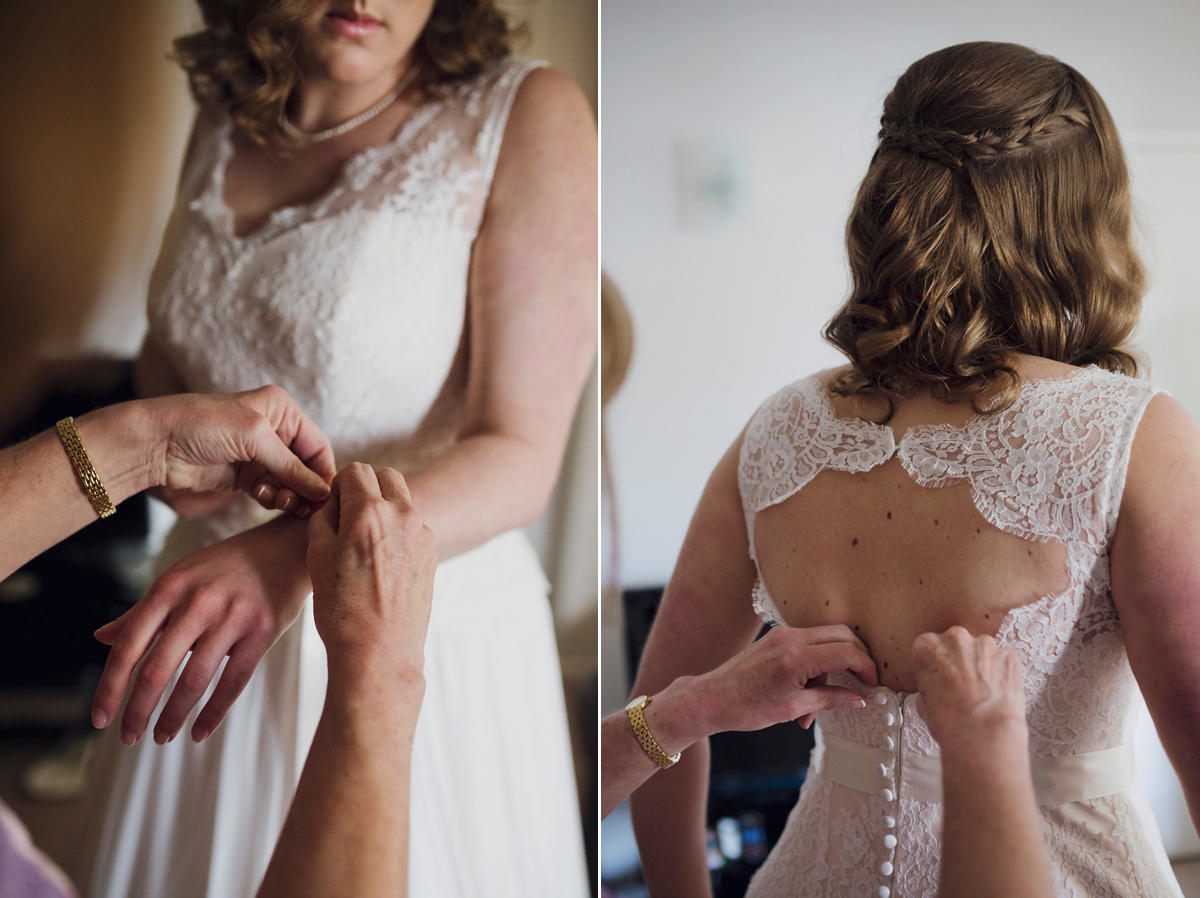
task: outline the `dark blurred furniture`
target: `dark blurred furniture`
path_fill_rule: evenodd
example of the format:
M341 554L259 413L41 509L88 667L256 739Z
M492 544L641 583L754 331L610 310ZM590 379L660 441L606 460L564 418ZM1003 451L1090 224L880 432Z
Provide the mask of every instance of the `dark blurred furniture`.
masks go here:
M707 824L715 831L740 829L744 835L749 831L744 823L756 814L761 815L762 839L752 847L744 838L736 857L728 857L719 850L723 839L710 839L710 864L715 898L740 898L766 853L779 838L803 782L814 741L812 732L790 722L749 733L724 733L711 737L711 769ZM631 669L636 671L663 593L662 588L628 590L624 594L627 650ZM736 838L731 845L738 848Z
M121 613L139 597L130 572L145 561L149 524L148 499L138 495L122 503L116 515L93 523L0 582L0 730L65 729L86 724L93 689L108 650L93 638L92 631ZM49 428L66 415L80 416L95 408L133 398L133 363L106 359L46 365L41 398L32 405L32 411L0 435L0 445L10 445Z

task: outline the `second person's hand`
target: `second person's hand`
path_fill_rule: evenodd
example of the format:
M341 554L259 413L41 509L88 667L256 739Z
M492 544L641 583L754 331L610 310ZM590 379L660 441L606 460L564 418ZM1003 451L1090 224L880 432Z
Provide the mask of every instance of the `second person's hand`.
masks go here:
M877 668L867 649L848 627L836 625L810 628L775 627L755 643L714 670L699 676L681 677L656 696L647 710L647 723L665 749L672 753L703 737L720 732L757 730L792 719L807 723L819 711L840 708L861 708L866 704L860 695L849 689L824 684L825 675L850 670L868 685L878 685Z

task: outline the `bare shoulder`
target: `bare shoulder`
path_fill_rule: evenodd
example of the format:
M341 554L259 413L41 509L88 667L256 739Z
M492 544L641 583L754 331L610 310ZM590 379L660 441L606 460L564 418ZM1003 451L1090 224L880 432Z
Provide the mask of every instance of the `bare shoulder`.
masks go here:
M553 123L562 124L573 122L579 125L589 125L594 131L594 122L590 106L583 92L576 83L559 70L548 67L540 67L529 72L522 81L514 100L509 120L510 126Z
M1132 446L1121 512L1135 509L1142 504L1167 499L1181 489L1189 490L1200 485L1200 431L1184 406L1168 394L1158 393L1150 399L1139 422Z
M506 168L520 168L531 163L539 167L556 162L569 169L595 171L596 129L591 107L576 83L554 68L536 68L521 81L504 129L504 139L500 149L498 179Z

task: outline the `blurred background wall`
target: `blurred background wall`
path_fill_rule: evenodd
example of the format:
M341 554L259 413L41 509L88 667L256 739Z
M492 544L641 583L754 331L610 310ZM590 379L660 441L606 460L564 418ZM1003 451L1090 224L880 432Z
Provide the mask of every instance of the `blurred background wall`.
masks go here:
M619 578L624 587L663 585L669 576L692 512L711 469L759 404L776 388L842 360L818 333L848 290L842 232L853 194L873 151L883 97L906 66L928 52L958 42L981 39L1020 42L1061 58L1081 71L1105 97L1121 131L1129 160L1150 287L1136 340L1155 386L1167 389L1200 420L1200 272L1193 257L1200 242L1200 88L1200 5L1190 0L1153 0L1135 5L1117 0L1022 0L985 4L935 0L828 2L765 0L738 4L708 0L604 0L604 129L602 162L603 263L632 309L637 344L629 379L610 407L607 425L619 517ZM1177 856L1200 850L1173 776L1143 713L1138 746L1139 768L1170 851ZM602 701L606 712L623 704L626 687L617 616L609 613L604 624Z

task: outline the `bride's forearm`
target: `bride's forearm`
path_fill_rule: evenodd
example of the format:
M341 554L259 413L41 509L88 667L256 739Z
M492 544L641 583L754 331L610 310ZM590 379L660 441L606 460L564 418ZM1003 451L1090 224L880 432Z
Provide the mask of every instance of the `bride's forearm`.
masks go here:
M531 524L545 509L557 477L562 454L544 450L514 437L488 433L462 438L430 463L414 471L405 472L415 508L435 535L438 558L443 560L470 550L505 532Z
M630 798L631 812L646 884L652 898L703 898L711 895L711 886L706 860L706 812L709 769L709 748L707 739L702 739L686 750L677 764L657 774L639 788Z

